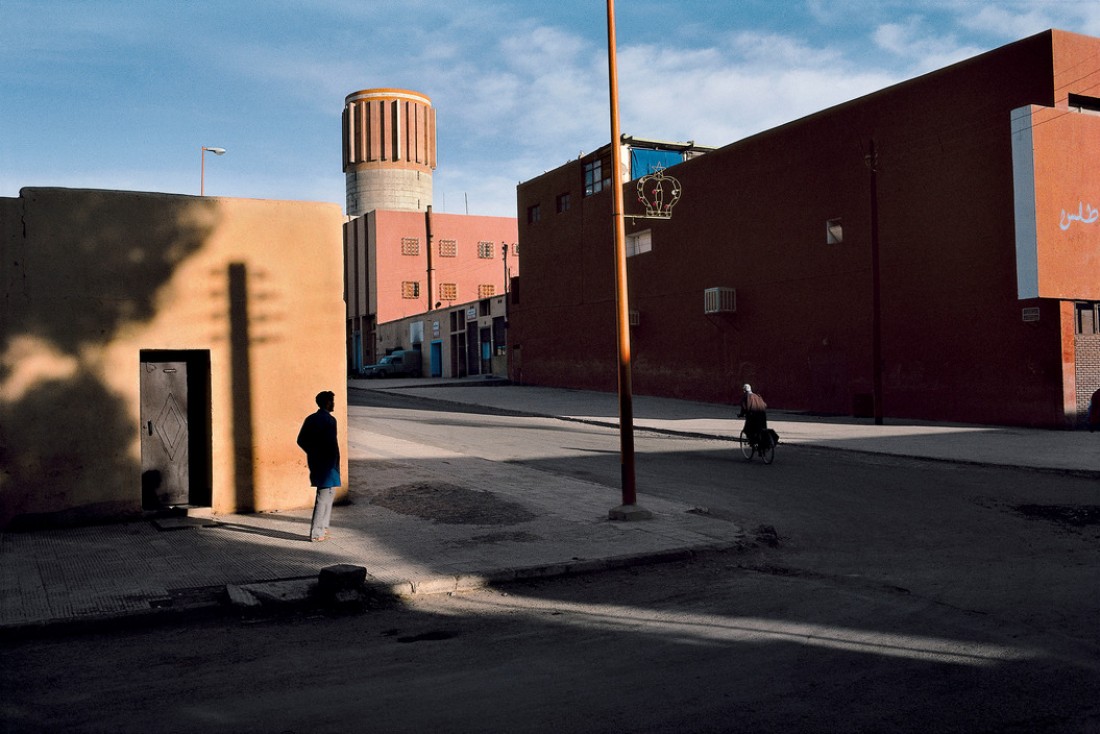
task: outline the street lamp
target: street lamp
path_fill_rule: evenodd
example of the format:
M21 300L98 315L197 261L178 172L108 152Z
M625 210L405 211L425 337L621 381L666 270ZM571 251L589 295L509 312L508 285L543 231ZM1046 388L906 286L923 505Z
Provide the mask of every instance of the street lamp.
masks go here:
M211 147L201 146L200 155L201 162L200 169L200 196L204 195L205 160L205 153L209 151L214 154L220 156L226 154L226 149L218 147Z

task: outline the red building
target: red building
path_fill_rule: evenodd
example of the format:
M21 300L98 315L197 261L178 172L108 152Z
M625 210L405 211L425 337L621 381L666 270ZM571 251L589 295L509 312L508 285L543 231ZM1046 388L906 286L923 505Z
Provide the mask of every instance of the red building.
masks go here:
M1060 427L1082 421L1100 379L1100 38L1049 31L698 156L687 147L651 145L624 138L624 161L662 154L686 158L667 171L678 180L683 194L670 220L627 219L633 387L636 393L729 402L747 381L776 408L835 414ZM523 277L514 292L509 314L513 376L527 383L614 391L617 379L609 147L518 186ZM625 194L627 215L642 212L630 183ZM634 167L620 177L624 183L643 172Z

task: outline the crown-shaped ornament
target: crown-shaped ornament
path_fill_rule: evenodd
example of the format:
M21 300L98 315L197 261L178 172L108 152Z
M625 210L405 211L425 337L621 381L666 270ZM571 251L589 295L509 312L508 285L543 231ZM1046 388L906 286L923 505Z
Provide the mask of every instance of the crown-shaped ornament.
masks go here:
M676 178L665 175L662 168L656 168L653 172L639 179L637 185L638 201L644 205L646 211L645 218L670 219L673 206L679 201L681 194L681 186Z

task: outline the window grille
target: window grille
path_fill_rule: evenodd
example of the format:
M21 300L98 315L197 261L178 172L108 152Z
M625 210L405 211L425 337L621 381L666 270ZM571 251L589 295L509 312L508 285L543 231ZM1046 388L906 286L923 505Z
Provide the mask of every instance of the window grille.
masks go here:
M707 288L704 293L705 300L704 311L705 314L719 313L732 313L736 311L736 289L725 287Z
M644 231L632 234L626 237L626 253L628 257L634 256L642 253L652 251L652 234L650 229Z
M439 253L441 257L456 257L457 253L457 244L456 240L450 239L439 240Z
M415 299L420 297L420 286L419 282L411 281L402 281L402 298L407 299Z
M457 300L457 284L453 283L441 283L439 287L439 299L445 301L453 301Z
M419 238L413 237L403 237L401 240L401 247L402 255L413 256L419 255L420 251L420 242Z
M495 295L495 286L491 284L483 284L478 286L478 299L491 297Z
M484 241L480 241L478 244L478 257L482 259L493 259L494 248L492 242Z

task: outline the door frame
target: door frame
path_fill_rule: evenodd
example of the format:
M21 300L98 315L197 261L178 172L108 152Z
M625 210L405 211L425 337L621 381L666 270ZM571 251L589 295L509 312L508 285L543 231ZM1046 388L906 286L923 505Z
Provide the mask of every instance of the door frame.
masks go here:
M182 362L187 365L187 384L188 394L187 417L189 434L188 441L188 505L194 507L210 507L212 503L212 460L211 359L209 350L173 350L141 349L139 355L139 379L145 363Z

